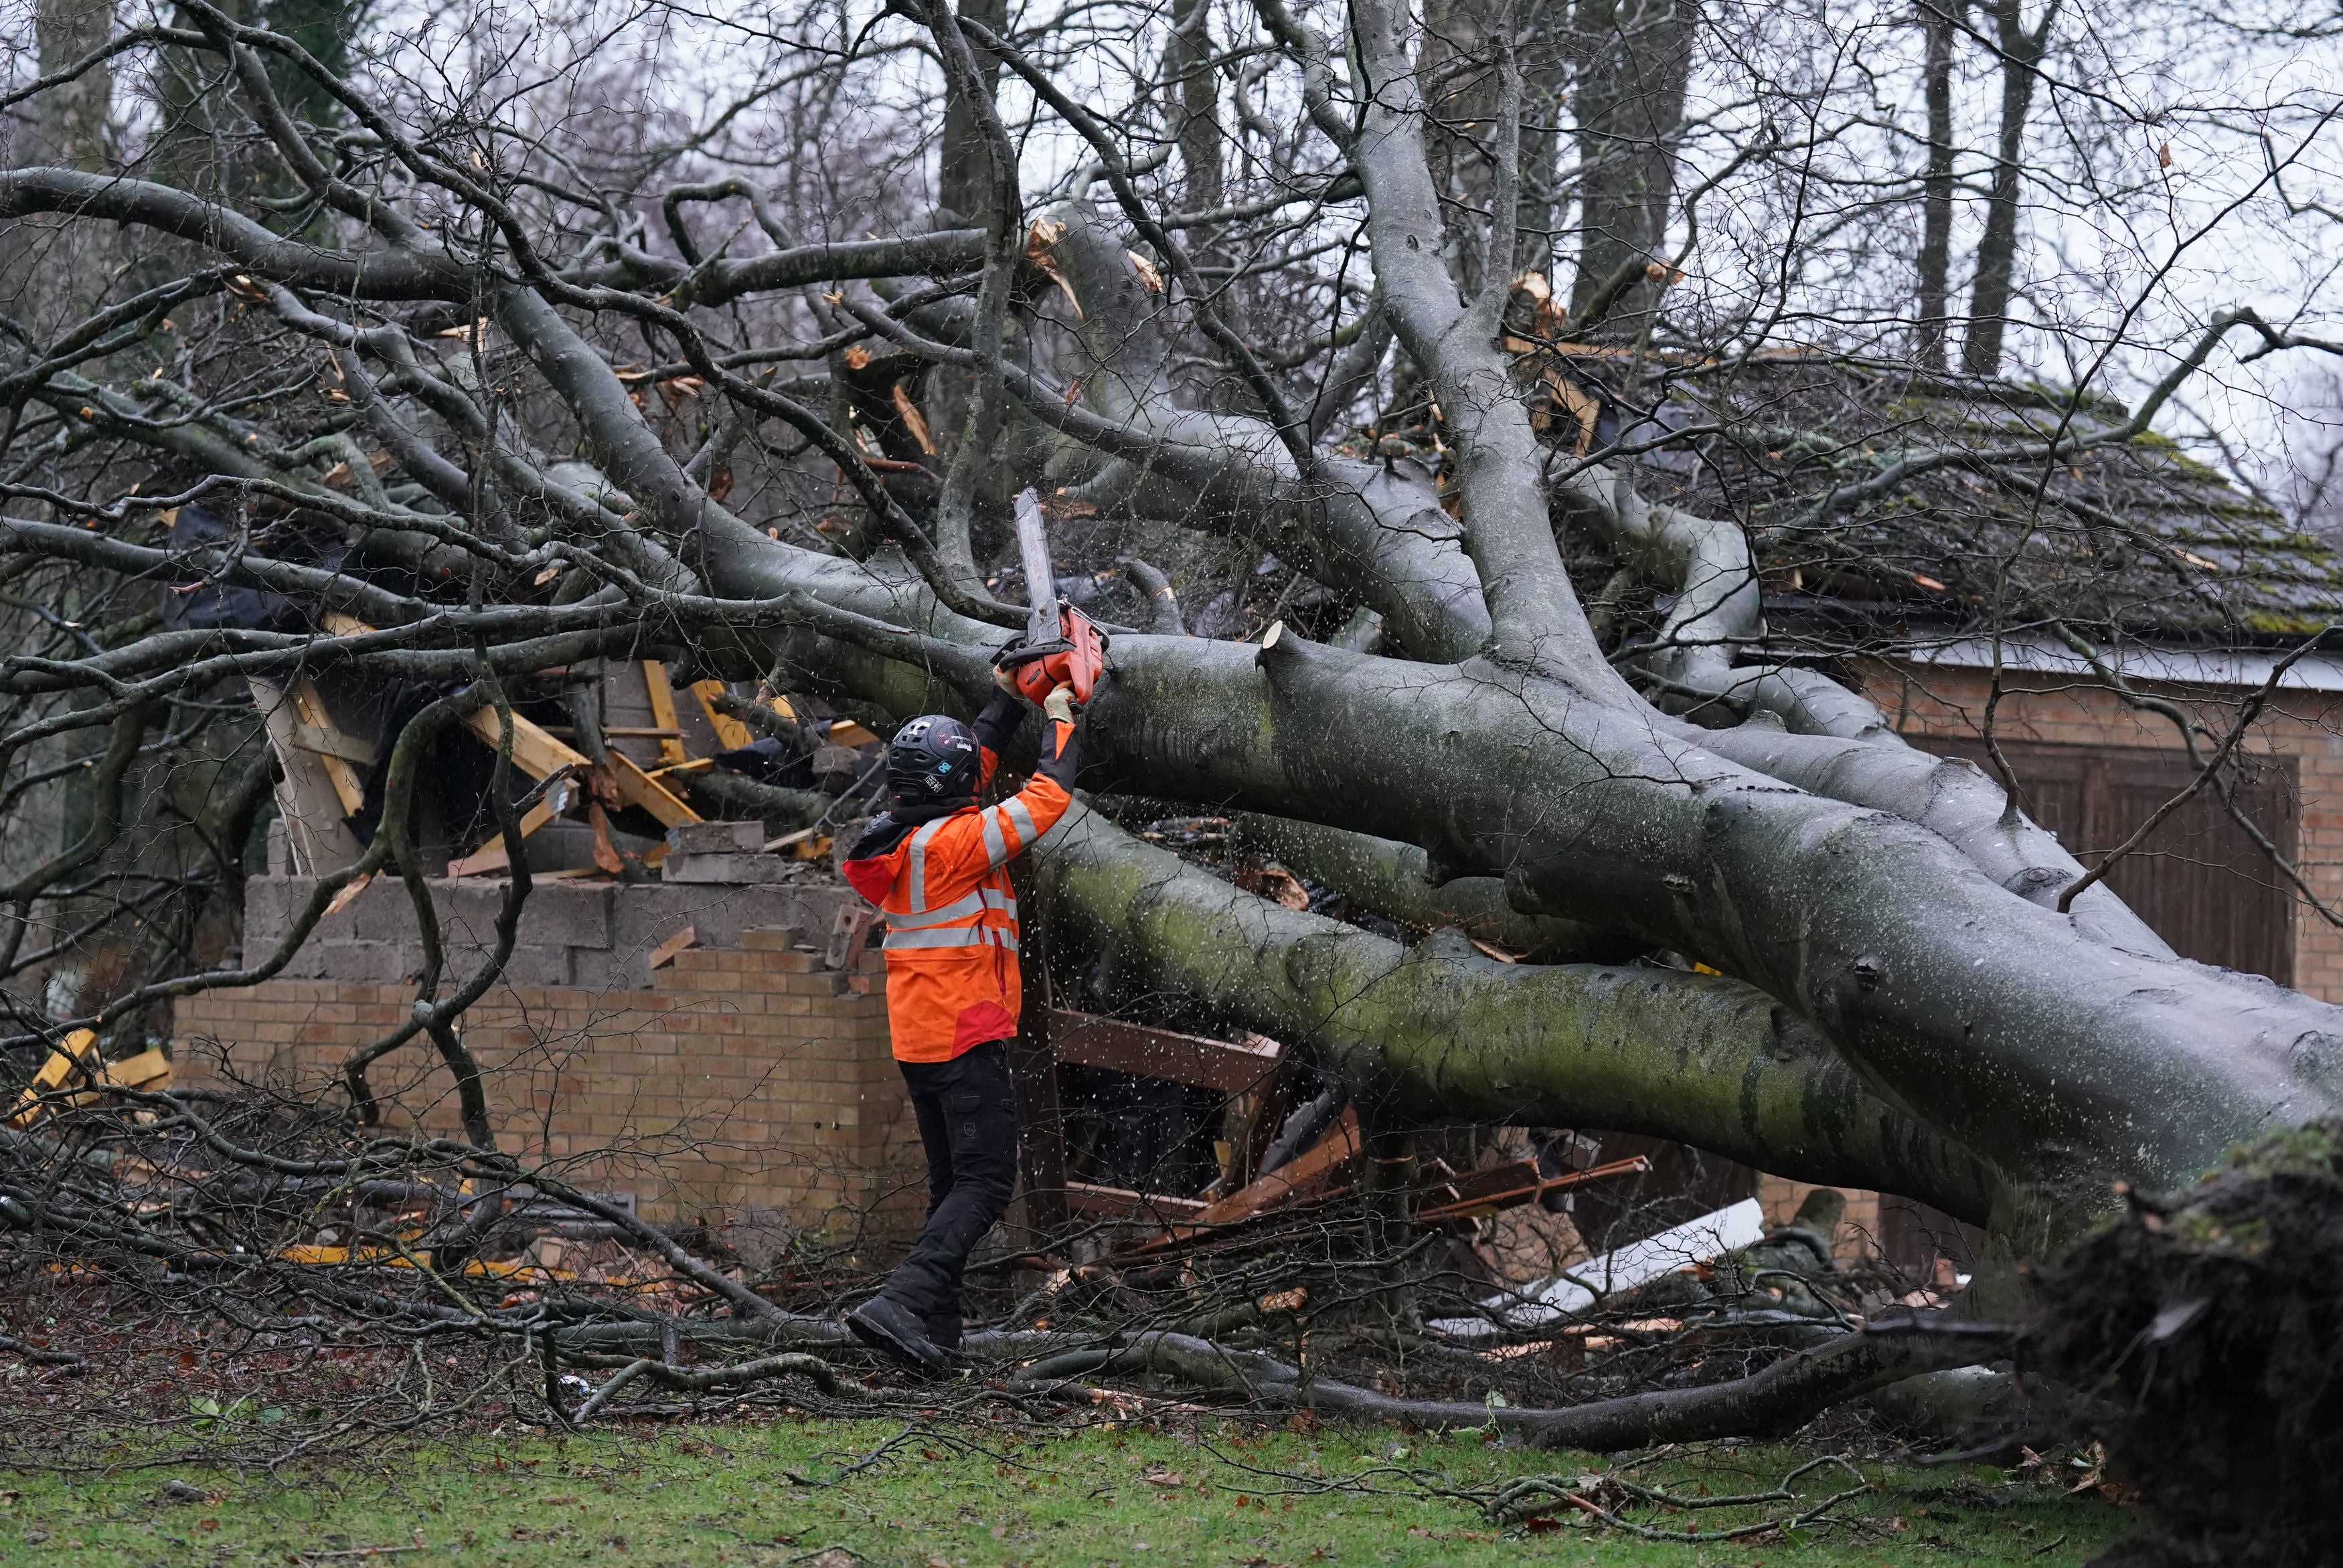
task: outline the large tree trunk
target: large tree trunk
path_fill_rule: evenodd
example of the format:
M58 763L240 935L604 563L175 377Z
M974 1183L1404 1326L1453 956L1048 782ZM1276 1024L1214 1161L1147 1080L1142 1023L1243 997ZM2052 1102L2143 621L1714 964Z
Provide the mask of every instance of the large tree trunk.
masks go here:
M1226 196L1223 173L1224 142L1208 0L1187 0L1172 15L1172 33L1166 45L1165 63L1174 122L1174 133L1185 177L1185 200L1192 212L1205 212L1221 207Z
M1514 48L1513 7L1507 0L1434 0L1426 9L1418 70L1431 119L1426 143L1428 163L1446 214L1443 249L1463 291L1476 294L1492 273L1509 277L1520 264L1519 249L1532 244L1542 256L1546 244L1543 236L1521 235L1513 255L1488 255L1490 202L1501 185L1497 165L1504 72L1514 65L1502 58ZM1548 149L1546 178L1551 181L1551 153ZM1525 202L1517 203L1517 212L1528 210Z
M26 268L34 283L29 326L50 331L83 317L97 303L108 268L105 237L62 222L28 223L0 245L0 257ZM111 156L114 73L109 63L98 63L34 102L25 119L29 132L20 146L25 163L47 163L94 174L106 167ZM37 71L44 75L62 75L95 54L108 38L112 12L107 0L41 0L34 14Z
M1336 920L1280 908L1126 835L1097 814L1078 808L1047 840L1040 862L1045 920L1077 938L1111 993L1192 1008L1201 1018L1252 1028L1337 1063L1362 1099L1391 1116L1422 1119L1422 1108L1488 1123L1584 1126L1655 1133L1810 1182L1893 1188L1981 1223L1995 1211L1999 1178L1980 1158L1929 1131L1875 1095L1813 1030L1750 986L1719 977L1644 967L1507 965L1483 956L1453 932L1409 948Z
M1580 251L1571 297L1571 317L1583 321L1598 301L1609 297L1604 329L1607 335L1632 338L1641 331L1665 285L1665 244L1674 189L1675 136L1681 125L1700 14L1698 0L1579 0L1574 17L1579 60L1575 106L1579 156Z
M101 169L111 154L112 68L103 62L38 99L32 119L31 161L45 162L86 171ZM108 38L113 9L108 0L41 0L34 15L38 71L44 76L63 73L96 51Z
M986 95L982 102L960 81L947 72L943 119L940 138L938 197L944 223L982 225L992 206L993 176L983 123L990 108L990 91L998 75L999 61L979 44L972 48ZM968 0L957 8L960 16L998 30L1007 24L1007 0Z
M1952 95L1956 0L1921 0L1921 24L1925 40L1924 83L1927 145L1923 192L1923 235L1917 259L1918 299L1916 357L1924 367L1940 371L1946 368L1946 337L1950 297L1949 267L1955 191L1955 156Z
M2024 146L2038 69L2062 0L2048 0L2037 25L2029 33L2023 25L2022 0L1989 0L2000 55L2002 85L1996 160L1987 198L1986 222L1978 246L1966 332L1963 342L1962 370L1973 376L1992 376L1999 370L2015 282L2024 184Z

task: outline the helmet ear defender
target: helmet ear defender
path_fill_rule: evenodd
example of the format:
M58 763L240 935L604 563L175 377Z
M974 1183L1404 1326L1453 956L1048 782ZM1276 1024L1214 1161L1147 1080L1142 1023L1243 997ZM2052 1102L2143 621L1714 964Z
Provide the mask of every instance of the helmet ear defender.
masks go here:
M978 772L979 745L968 726L946 715L927 715L913 719L897 731L888 749L886 769L891 793L899 803L925 805L962 797L974 798Z

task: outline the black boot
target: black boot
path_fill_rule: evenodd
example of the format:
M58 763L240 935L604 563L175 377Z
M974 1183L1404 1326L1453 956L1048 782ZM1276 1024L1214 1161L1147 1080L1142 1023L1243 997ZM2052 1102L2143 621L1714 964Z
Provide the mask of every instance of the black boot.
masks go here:
M959 1351L963 1335L963 1319L959 1312L930 1313L925 1320L926 1337L936 1346L949 1353Z
M950 1375L950 1356L929 1338L920 1319L885 1295L879 1294L847 1314L846 1326L864 1343L891 1356L911 1369L939 1378Z

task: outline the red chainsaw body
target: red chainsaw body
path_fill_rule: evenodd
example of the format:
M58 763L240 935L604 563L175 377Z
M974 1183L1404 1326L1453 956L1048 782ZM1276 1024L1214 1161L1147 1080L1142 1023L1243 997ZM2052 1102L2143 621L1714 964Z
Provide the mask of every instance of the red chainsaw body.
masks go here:
M1012 669L1019 694L1038 706L1060 685L1071 686L1077 704L1088 703L1103 666L1104 642L1095 626L1081 611L1067 606L1060 607L1060 637L1051 643L1023 646L1007 651L998 662Z

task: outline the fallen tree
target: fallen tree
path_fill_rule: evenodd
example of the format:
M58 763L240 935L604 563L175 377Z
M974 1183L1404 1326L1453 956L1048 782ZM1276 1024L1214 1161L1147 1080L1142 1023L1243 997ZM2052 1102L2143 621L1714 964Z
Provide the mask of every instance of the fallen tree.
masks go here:
M1353 865L1355 904L1421 924L1446 890L1533 936L1552 963L1497 964L1440 935L1411 946L1262 900L1077 812L1040 857L1045 925L1066 962L1318 1052L1386 1135L1439 1118L1600 1126L1666 1136L1795 1178L1906 1192L1991 1227L2005 1259L2041 1258L2102 1219L2113 1191L2186 1182L2233 1145L2332 1114L2343 1091L2343 1010L2178 957L1974 767L1922 756L1856 691L1757 650L1760 574L1740 529L1642 498L1633 436L1551 420L1508 338L1526 301L1510 257L1523 179L1519 68L1498 51L1499 106L1474 199L1435 186L1412 15L1377 0L1339 37L1276 0L1256 0L1254 48L1303 118L1266 206L1180 213L1127 136L1088 108L1046 42L934 5L871 20L939 62L966 137L953 156L965 210L898 239L806 245L747 176L587 176L538 132L327 69L297 41L186 0L184 26L139 28L17 90L32 102L139 51L202 61L239 126L234 189L174 176L168 158L102 172L56 163L0 171L0 217L147 248L103 301L11 329L0 549L37 607L38 639L0 664L12 799L61 776L43 749L111 727L86 832L7 887L11 974L40 979L52 948L26 932L129 885L118 790L158 704L210 722L244 685L342 671L447 693L409 724L416 735L559 666L621 653L910 713L972 708L1021 608L990 561L1006 495L1044 482L1071 555L1227 549L1312 612L1217 628L1152 609L1145 631L1118 627L1085 742L1091 791L1242 810ZM175 995L266 980L357 874L398 870L431 924L395 761L372 849L329 877L277 953L176 950L50 1009L14 990L15 1051L35 1062L70 1028L112 1037ZM1751 1385L1548 1421L1555 1442L1779 1428L1890 1376L1983 1352L1879 1352L1861 1338L1781 1362ZM1344 207L1363 233L1371 297L1326 283L1323 334L1281 359L1241 318L1235 226L1298 202ZM1565 552L1593 539L1626 579L1674 596L1654 640L1629 648L1589 615ZM1081 149L1081 189L1041 198L993 98L992 61ZM459 1081L474 1070L449 1021L495 975L442 976L435 956L392 1050L424 1033ZM28 1221L162 1257L119 1204L46 1196L12 1189ZM2009 481L2085 460L2114 438L2066 430L1959 459ZM2133 436L2228 334L2285 345L2247 312L2221 315L2128 427ZM269 616L174 625L146 606L227 592L265 597ZM1081 1350L1083 1369L1199 1367L1183 1340ZM667 1261L742 1319L771 1306L670 1247ZM516 1178L476 1127L442 1173ZM198 830L225 888L248 817ZM811 819L820 798L736 788L749 807ZM1451 1422L1447 1407L1360 1398L1362 1412ZM629 1357L619 1376L695 1387L680 1370ZM288 73L331 107L321 122L287 107ZM232 518L222 537L173 531L191 508ZM742 216L712 250L697 218L728 204ZM1865 499L1851 480L1815 498L1818 518ZM1284 1385L1299 1375L1261 1361L1229 1375ZM1601 312L1547 327L1595 342Z

